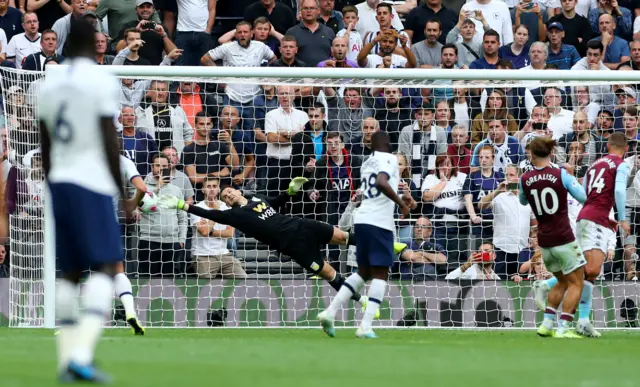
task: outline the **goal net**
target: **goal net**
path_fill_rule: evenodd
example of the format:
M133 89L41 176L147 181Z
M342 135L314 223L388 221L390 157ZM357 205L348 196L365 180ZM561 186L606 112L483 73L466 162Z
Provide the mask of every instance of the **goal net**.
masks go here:
M638 121L636 79L632 72L592 76L584 72L478 71L457 70L444 76L442 71L359 70L279 69L133 68L113 67L122 84L118 127L123 155L130 159L149 192L177 195L196 206L225 208L218 195L221 186L230 185L248 195L274 196L286 189L292 177L308 177L303 193L292 197L279 211L293 216L322 221L349 231L362 194L372 187L360 174L360 166L370 155L371 135L379 130L389 133L402 176L400 190L414 199L417 206L407 218L397 214L395 239L408 247L396 256L377 326L487 327L533 328L542 317L534 302L532 282L550 277L540 257L530 208L519 205L513 186L494 192L529 167L527 145L534 136L549 136L559 140L553 161L581 179L589 165L606 150L606 138L614 131L624 131L631 140L628 157L632 170L626 211L635 227L640 201L636 188ZM337 293L329 284L287 257L239 231L179 212L162 210L125 219L121 215L127 274L133 284L136 309L142 324L151 327L301 327L316 326L316 316ZM0 322L16 327L52 326L55 250L52 227L45 227L46 194L39 150L36 95L45 74L1 69L4 113L5 178L11 229L7 247L11 278L0 278ZM610 241L610 260L605 264L594 292L593 319L598 328L635 327L639 291L636 274L636 239L632 237ZM358 268L354 248L323 244L322 256L345 277ZM349 304L338 316L338 325L354 326L363 315L358 304ZM111 326L125 326L119 301L115 296ZM579 209L575 202L568 203L575 218Z

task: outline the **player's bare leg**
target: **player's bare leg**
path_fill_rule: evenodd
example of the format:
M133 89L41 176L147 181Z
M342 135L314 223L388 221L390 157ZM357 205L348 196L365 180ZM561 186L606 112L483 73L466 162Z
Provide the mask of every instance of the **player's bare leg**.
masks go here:
M555 336L559 338L580 338L571 329L574 316L583 288L583 283L584 273L582 268L580 268L575 271L566 275L564 279L567 285L567 290L562 301L563 305L563 309L558 326L558 329Z
M558 280L558 282L550 291L548 295L548 304L545 309L544 320L538 329L537 334L542 337L549 337L553 336L553 331L557 315L557 310L564 296L568 285L561 271L557 273L553 273Z
M371 276L372 278L368 293L368 301L369 301L360 325L356 332L356 336L359 338L377 338L377 336L372 329L372 323L376 314L379 314L379 309L385 294L389 270L389 268L385 266L377 266L375 267L366 268L365 272Z
M139 322L135 309L131 283L124 270L124 260L115 264L115 269L116 273L114 280L115 293L120 299L125 310L126 321L131 327L135 335L145 335L145 330Z
M108 383L110 378L95 368L93 364L95 348L102 333L106 315L111 311L114 288L113 281L116 271L114 264L104 264L98 271L93 273L85 283L82 297L83 310L82 314L78 316L77 323L67 331L62 330L58 336L59 343L63 340L67 341L69 346L59 344L59 348L68 347L67 360L60 375L60 382L69 383L79 381L85 381L99 383ZM60 309L64 309L62 303L61 296L56 295L59 302ZM74 281L77 277L66 277Z
M590 320L590 315L592 307L593 285L600 272L605 256L604 252L598 249L591 249L583 253L587 263L584 269L584 286L578 309L579 315L578 323L576 325L576 332L583 336L596 338L602 336L594 327Z

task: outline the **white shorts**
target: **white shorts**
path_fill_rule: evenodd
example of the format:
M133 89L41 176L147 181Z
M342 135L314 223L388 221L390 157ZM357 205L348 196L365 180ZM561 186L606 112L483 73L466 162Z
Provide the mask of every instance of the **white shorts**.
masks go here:
M615 234L613 230L585 219L581 219L577 225L577 234L578 242L583 252L594 249L602 251L606 255L608 248L608 242Z
M545 265L548 271L552 273L562 272L565 276L566 275L575 271L586 264L586 261L576 241L574 241L564 245L548 248L540 248Z

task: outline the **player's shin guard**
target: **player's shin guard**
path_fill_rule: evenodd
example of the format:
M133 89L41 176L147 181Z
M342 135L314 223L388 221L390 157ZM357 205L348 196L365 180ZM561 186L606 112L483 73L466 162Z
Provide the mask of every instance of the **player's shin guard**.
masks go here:
M328 281L331 286L336 290L339 291L342 287L345 281L344 277L336 271L334 279L330 281ZM362 296L361 296L358 291L353 290L350 299L351 299L359 303Z
M590 320L590 316L592 305L593 287L593 283L585 279L584 285L579 304L578 311L579 321L587 324Z
M358 273L354 273L344 281L341 287L339 288L338 293L329 306L326 310L330 318L334 318L339 308L345 303L353 296L359 292L364 285L364 281Z
M83 312L79 320L77 331L77 344L70 357L70 361L81 366L86 366L92 364L95 347L101 335L105 319L111 310L114 287L112 278L104 273L96 273L91 275L84 287L83 308Z
M379 279L373 279L370 286L368 294L369 301L366 308L363 318L361 322L360 329L365 332L371 330L372 322L382 302L384 295L386 287L386 281Z
M134 301L132 293L132 286L130 281L127 276L123 273L119 273L114 277L114 281L115 293L120 299L122 303L125 310L125 314L127 319L132 318L137 318L137 317L134 305Z
M57 338L58 369L61 370L66 367L71 353L75 346L76 330L79 315L78 300L78 287L75 283L63 279L57 282L55 295L56 309L56 316L59 326L59 332Z

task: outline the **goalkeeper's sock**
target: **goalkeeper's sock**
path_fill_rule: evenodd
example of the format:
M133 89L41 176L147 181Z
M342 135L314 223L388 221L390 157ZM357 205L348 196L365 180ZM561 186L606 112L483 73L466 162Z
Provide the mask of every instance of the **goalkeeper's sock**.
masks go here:
M549 288L546 290L549 290L553 288L558 282L558 279L555 277L553 277L549 279L542 282Z
M132 318L137 318L137 316L134 305L134 301L132 293L132 286L130 281L127 276L123 273L119 273L114 277L114 281L115 293L120 299L125 310L125 314L127 319Z
M581 294L578 310L579 322L584 323L590 323L590 315L592 306L593 288L593 283L585 279L583 290Z
M63 370L67 365L71 353L75 345L76 331L79 313L78 302L78 285L68 280L63 279L57 282L55 295L56 309L56 316L59 326L59 331L57 337L58 370Z
M348 232L347 235L347 245L350 246L355 246L356 244L356 234L353 232Z
M328 281L331 286L336 290L339 291L342 287L345 281L344 277L340 274L337 272L335 272L334 280ZM362 297L357 291L354 291L351 296L350 299L351 299L359 303Z
M339 290L336 296L330 304L326 310L330 318L334 318L339 308L345 303L353 296L358 293L360 289L364 286L364 281L358 273L354 273L345 280Z
M374 318L380 307L380 305L383 299L386 287L386 281L379 279L373 279L370 286L368 293L368 303L363 317L360 325L360 329L365 332L371 331L372 322Z
M94 350L101 335L105 319L111 309L114 289L113 280L111 277L103 273L96 273L91 276L84 286L83 309L84 309L79 321L77 331L77 344L73 352L71 353L70 360L81 366L89 366L93 361Z

